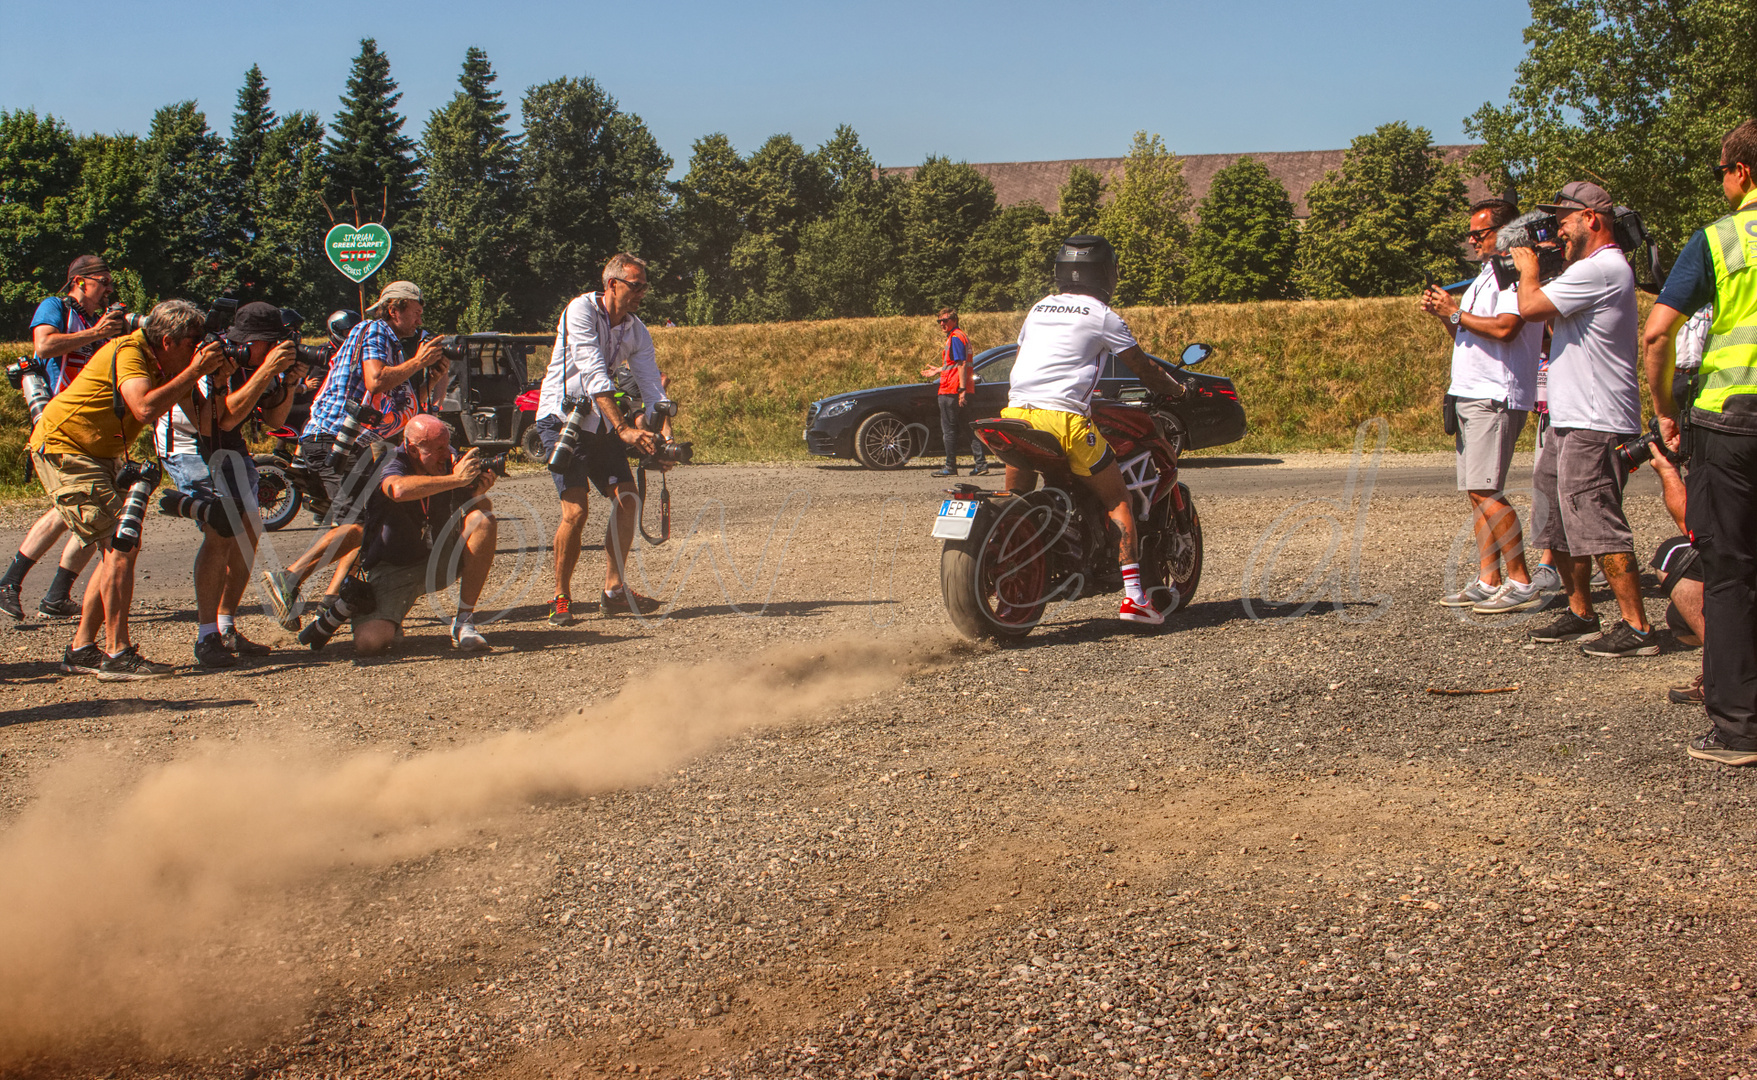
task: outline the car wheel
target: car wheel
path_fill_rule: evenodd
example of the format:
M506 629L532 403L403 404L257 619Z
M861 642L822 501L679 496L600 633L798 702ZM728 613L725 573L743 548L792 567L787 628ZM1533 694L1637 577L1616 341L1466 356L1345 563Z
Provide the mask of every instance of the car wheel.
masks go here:
M915 434L908 423L901 417L891 412L878 412L864 419L857 428L854 440L854 450L857 460L867 468L882 471L901 469L917 454L914 445Z

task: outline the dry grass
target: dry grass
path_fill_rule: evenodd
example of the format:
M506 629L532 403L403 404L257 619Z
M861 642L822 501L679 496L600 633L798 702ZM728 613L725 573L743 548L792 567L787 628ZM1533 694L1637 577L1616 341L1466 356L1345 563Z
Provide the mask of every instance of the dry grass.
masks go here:
M1450 342L1440 327L1408 298L1131 308L1122 312L1145 349L1172 358L1190 341L1206 341L1216 348L1203 370L1233 378L1250 423L1246 438L1214 453L1275 453L1299 450L1349 450L1359 422L1378 415L1389 420L1391 448L1408 451L1449 449L1452 441L1440 431L1439 404L1449 377ZM696 441L701 462L776 461L808 457L801 437L807 406L817 398L857 389L918 380L920 367L937 362L942 336L930 318L883 318L653 330L661 366L672 378L672 393L684 406L678 433ZM16 494L22 478L24 403L10 387L0 386L0 495ZM978 351L1015 339L1023 312L967 315L963 325ZM0 357L9 362L27 347L0 344ZM548 349L539 349L532 360L534 374L546 361Z

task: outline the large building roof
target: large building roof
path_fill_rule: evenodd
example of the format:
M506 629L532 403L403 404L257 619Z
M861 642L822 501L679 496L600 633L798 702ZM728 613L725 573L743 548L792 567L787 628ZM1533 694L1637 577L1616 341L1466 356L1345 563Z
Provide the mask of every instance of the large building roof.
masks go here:
M1341 169L1346 150L1183 155L1184 174L1197 203L1205 196L1215 174L1244 156L1254 157L1287 188L1297 217L1307 217L1306 192L1330 170ZM1104 158L1022 162L975 163L971 166L991 181L1001 206L1034 201L1053 214L1057 210L1059 192L1075 165L1081 165L1113 181L1120 177L1125 158ZM1447 161L1457 162L1475 148L1474 144L1437 146ZM1489 185L1479 176L1466 176L1471 201L1490 195ZM883 167L885 173L911 176L917 167Z

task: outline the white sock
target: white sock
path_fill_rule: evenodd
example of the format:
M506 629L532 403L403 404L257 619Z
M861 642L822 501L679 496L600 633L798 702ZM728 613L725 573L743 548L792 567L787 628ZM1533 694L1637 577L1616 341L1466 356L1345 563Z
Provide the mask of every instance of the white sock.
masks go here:
M198 625L198 641L204 639L208 634L218 632L218 626L214 623L204 623Z
M217 626L218 630L221 634L229 633L235 631L235 615L219 614Z
M1121 565L1125 595L1129 599L1141 604L1146 603L1146 598L1141 586L1139 564L1135 563Z
M1494 585L1479 577L1476 582L1477 586L1484 590L1491 592L1496 591L1500 586Z
M453 626L454 630L473 623L473 608L460 607L453 619Z

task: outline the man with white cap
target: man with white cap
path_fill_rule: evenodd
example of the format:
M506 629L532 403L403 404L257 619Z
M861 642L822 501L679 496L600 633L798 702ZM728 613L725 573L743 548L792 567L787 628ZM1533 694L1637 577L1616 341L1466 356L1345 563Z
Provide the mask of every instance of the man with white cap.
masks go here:
M437 336L426 339L412 358L405 359L402 340L417 335L423 323L422 291L412 282L398 281L388 284L336 352L324 383L311 405L310 418L300 439L300 454L321 479L331 500L330 529L305 553L284 570L263 572L264 586L279 622L289 630L297 629L301 608L299 593L304 580L321 565L338 561L330 592L338 591L361 541L366 503L376 488L385 450L415 414L430 411L443 395L450 369ZM379 412L380 420L362 431L358 445L362 452L332 468L326 463L339 431L363 401ZM356 467L360 456L368 456L368 463Z

